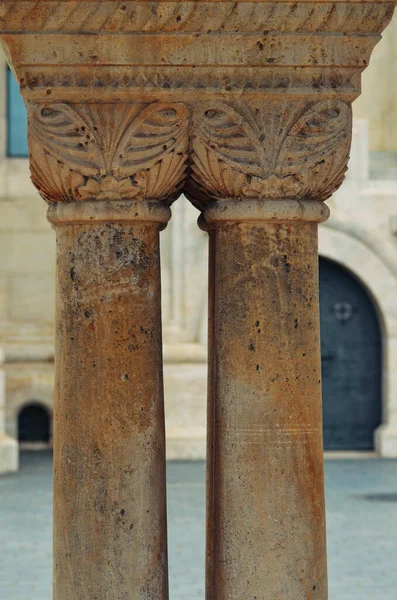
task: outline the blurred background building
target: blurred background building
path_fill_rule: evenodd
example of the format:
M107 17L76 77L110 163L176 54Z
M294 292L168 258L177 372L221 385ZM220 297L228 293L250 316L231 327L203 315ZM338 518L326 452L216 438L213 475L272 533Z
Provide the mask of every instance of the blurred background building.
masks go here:
M324 446L329 451L374 451L382 456L397 457L397 44L397 22L395 18L374 53L370 68L364 73L362 97L355 103L353 145L347 178L341 190L330 199L331 219L319 229L323 393L324 403ZM6 378L5 415L6 432L26 447L37 448L51 445L52 434L55 289L55 235L45 218L46 206L30 182L26 133L26 112L13 76L0 53L0 270L0 346L4 349ZM205 457L206 395L207 249L207 237L196 225L197 213L182 196L173 207L173 217L166 231L161 233L167 451L169 459L196 459Z

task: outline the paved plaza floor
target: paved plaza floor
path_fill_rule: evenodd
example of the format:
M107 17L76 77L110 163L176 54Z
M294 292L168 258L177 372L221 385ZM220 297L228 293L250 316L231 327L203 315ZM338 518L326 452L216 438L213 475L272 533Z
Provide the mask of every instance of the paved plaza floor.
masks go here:
M326 473L330 600L397 600L397 461L374 460L326 460ZM51 600L51 509L52 495L51 456L47 453L22 453L21 468L19 474L0 477L0 600ZM205 498L204 463L180 463L168 464L169 547L170 553L170 600L204 600L204 504Z

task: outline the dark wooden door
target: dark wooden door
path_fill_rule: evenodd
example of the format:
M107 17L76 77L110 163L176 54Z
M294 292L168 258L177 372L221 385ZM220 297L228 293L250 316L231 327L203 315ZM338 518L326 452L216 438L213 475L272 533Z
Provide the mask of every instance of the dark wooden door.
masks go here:
M334 262L320 258L319 272L320 278L321 351L322 363L323 414L324 424L324 448L336 450L369 450L373 448L373 440L374 430L381 424L381 335L379 322L374 304L365 288L350 272Z

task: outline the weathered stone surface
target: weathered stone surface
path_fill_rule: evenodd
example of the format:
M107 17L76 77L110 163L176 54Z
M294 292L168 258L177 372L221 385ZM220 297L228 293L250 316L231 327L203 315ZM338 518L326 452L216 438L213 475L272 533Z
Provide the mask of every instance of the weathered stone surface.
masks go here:
M86 203L52 206L48 214L57 231L57 320L56 343L56 394L54 418L54 593L57 600L96 598L166 599L168 594L165 486L165 440L162 371L159 252L158 228L170 217L166 206L146 215L141 208L125 203L97 202L93 208Z
M30 112L30 144L32 179L42 195L48 202L99 200L127 200L144 197L153 200L172 200L183 180L186 168L187 134L187 111L184 105L154 102L150 104L50 104L45 106L33 105Z
M105 198L130 198L173 199L184 188L196 206L206 203L206 198L237 197L289 197L325 199L341 184L348 157L351 131L350 104L360 93L360 72L367 66L371 52L392 15L395 4L388 2L159 2L80 2L78 7L68 0L33 2L29 0L16 3L3 1L0 11L0 33L29 108L32 179L48 202Z
M32 180L50 206L49 214L58 231L58 335L56 427L55 598L59 600L87 598L87 594L110 599L166 597L163 427L162 406L157 230L168 219L167 207L183 190L203 214L201 221L211 232L211 255L209 461L207 596L217 600L255 598L292 600L327 597L321 442L316 224L328 216L323 203L342 182L348 158L351 133L351 103L360 93L360 75L394 10L392 2L181 2L5 1L0 6L0 34L28 106ZM129 513L140 526L136 534L124 531ZM142 330L132 359L126 350L141 326ZM146 492L138 498L129 486L130 482ZM102 366L100 373L92 377L93 364ZM154 524L144 512L143 506L156 517Z
M226 599L230 597L276 599L327 598L327 581L322 451L321 372L319 341L317 222L327 219L329 209L319 203L289 201L239 204L230 201L204 212L210 232L210 336L212 348L210 359L209 436L208 444L209 470L207 552L207 598Z

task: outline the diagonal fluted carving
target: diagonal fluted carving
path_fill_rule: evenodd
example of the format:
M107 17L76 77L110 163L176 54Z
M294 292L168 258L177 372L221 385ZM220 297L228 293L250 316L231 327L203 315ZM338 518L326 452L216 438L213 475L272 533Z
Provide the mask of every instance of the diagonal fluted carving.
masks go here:
M187 108L181 104L154 103L148 105L140 104L52 104L31 106L29 113L29 126L32 180L46 201L51 202L96 199L118 199L149 198L157 200L171 199L177 194L185 175L187 156Z
M62 0L52 2L51 10L45 12L37 7L36 3L28 0L18 0L18 11L15 6L7 5L0 7L0 23L8 30L24 31L73 32L111 32L116 29L126 32L171 32L175 31L226 32L234 32L243 28L249 32L278 31L283 33L326 31L348 33L362 33L371 32L393 14L394 6L393 2L384 2L380 8L375 2L312 2L308 3L286 2L282 4L274 2L211 2L172 1L160 3L156 2L139 2L127 0L121 3L110 1L102 1L99 7L95 2L85 0L75 3Z

